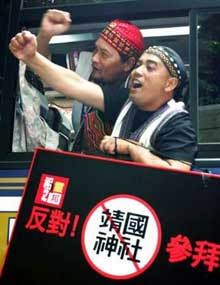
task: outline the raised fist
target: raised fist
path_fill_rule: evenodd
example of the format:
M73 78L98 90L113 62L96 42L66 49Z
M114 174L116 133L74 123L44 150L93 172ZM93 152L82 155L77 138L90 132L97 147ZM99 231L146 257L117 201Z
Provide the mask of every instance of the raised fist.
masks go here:
M41 25L39 33L41 36L45 36L46 37L51 38L55 35L57 35L61 34L65 32L69 29L71 22L70 14L67 12L59 10L53 9L49 9L44 15L42 19Z
M23 32L16 34L16 36L11 39L9 46L9 48L13 54L16 58L25 62L28 62L28 60L35 56L37 48L37 45L36 36L31 33L28 31L23 31Z

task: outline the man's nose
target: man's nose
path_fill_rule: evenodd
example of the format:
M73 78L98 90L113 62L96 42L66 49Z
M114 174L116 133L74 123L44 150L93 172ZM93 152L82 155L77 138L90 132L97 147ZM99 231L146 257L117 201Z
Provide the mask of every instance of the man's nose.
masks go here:
M98 52L94 52L92 56L92 62L95 63L95 62L99 62L99 57Z
M134 69L134 73L137 75L142 75L143 71L143 65L141 65L139 66Z

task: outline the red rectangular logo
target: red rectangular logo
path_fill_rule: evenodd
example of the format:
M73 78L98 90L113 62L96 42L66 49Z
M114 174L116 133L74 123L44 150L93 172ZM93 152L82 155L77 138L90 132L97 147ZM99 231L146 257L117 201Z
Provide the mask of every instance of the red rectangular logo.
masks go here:
M35 199L35 203L50 206L52 206L56 208L62 208L66 192L67 187L69 182L69 178L57 176L46 174L42 174L41 177L39 185Z

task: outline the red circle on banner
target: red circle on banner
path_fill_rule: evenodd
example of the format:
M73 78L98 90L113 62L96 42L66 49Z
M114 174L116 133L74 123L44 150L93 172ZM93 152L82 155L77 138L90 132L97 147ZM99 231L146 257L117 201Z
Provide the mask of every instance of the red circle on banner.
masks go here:
M137 276L144 272L154 261L159 251L161 243L161 226L156 213L150 205L145 201L136 196L124 194L111 196L98 203L89 213L83 225L81 240L82 249L86 259L92 268L100 274L111 279L129 279Z

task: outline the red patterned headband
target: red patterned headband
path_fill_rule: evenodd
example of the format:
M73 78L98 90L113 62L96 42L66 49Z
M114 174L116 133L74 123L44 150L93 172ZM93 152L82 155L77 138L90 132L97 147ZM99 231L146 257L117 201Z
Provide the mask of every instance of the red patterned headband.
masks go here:
M117 19L109 23L105 28L100 35L100 37L104 39L107 42L121 54L123 54L129 56L134 56L137 58L143 53L144 49L144 40L142 35L138 27L129 22Z

